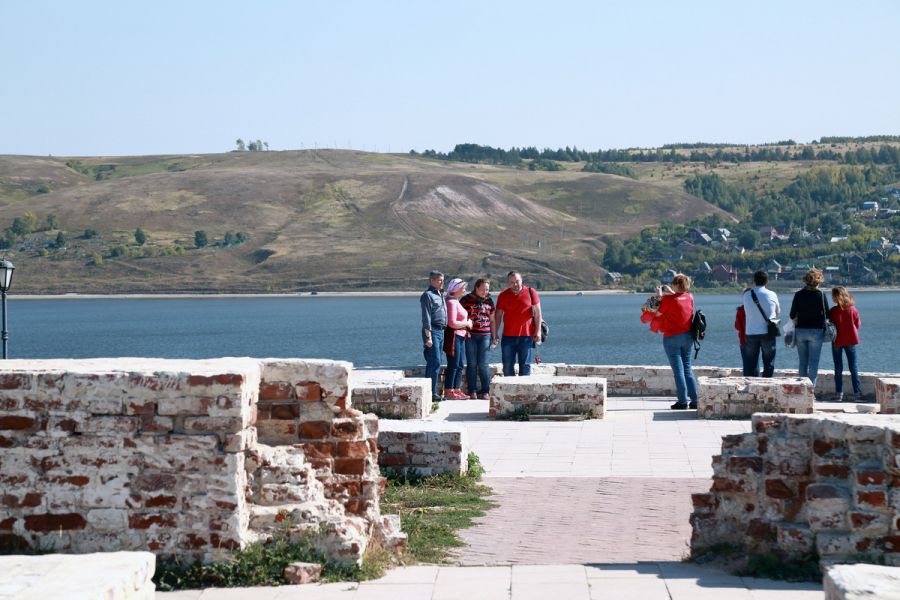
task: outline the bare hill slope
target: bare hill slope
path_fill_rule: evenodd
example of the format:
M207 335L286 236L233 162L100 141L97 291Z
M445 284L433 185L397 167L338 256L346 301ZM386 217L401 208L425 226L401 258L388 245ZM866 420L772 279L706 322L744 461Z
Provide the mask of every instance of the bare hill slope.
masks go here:
M492 166L444 162L408 156L313 150L180 156L61 158L0 156L0 225L9 226L16 217L32 211L43 226L48 214L55 214L66 241L64 248L53 247L58 230L39 231L21 238L4 254L17 265L15 292L296 291L347 289L417 289L430 268L440 268L453 275L497 277L514 268L524 271L530 280L546 288L595 286L601 274L602 235L632 233L664 219L684 221L718 210L676 189L609 175L574 172L535 172ZM219 245L226 231L247 233L248 241L231 247ZM194 231L205 230L211 245L194 248ZM134 230L140 226L149 238L142 248L134 243ZM82 239L85 229L97 230L98 238Z

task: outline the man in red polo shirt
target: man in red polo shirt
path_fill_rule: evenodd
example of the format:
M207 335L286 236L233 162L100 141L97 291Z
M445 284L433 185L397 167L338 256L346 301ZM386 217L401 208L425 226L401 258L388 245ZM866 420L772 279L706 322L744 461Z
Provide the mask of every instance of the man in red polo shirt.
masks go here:
M496 322L498 331L502 330L501 348L504 377L516 375L514 368L515 364L519 365L519 375L531 375L531 357L533 344L540 339L541 310L539 297L535 289L524 287L521 274L512 270L507 277L508 288L499 294L496 306Z

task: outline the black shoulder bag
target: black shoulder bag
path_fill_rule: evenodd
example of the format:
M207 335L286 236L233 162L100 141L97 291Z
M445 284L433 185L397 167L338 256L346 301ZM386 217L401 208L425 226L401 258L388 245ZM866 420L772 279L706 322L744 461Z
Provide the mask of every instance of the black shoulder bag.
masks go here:
M764 313L757 296L751 288L750 292L755 303L760 313L768 324L767 337L774 339L780 337L781 333L778 322L772 320Z

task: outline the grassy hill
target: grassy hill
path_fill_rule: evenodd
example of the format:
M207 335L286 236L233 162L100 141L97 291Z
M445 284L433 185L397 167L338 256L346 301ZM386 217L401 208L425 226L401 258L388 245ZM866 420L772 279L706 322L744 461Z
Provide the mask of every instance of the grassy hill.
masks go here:
M388 290L420 288L429 269L437 267L452 275L500 277L512 268L524 271L527 280L547 289L596 287L601 276L602 235L631 235L666 218L681 223L719 210L685 192L670 177L642 175L641 180L569 170L545 172L341 150L242 152L210 155L75 158L0 156L0 227L8 227L16 217L34 212L42 226L50 213L56 216L67 243L61 248L52 247L59 230L38 231L23 237L2 253L16 264L14 293L237 292L284 292L357 289ZM226 231L247 233L250 240L231 248L219 245ZM194 248L194 231L206 230L211 245ZM134 230L140 226L149 238L142 248L134 243ZM90 240L81 237L87 228L99 234Z

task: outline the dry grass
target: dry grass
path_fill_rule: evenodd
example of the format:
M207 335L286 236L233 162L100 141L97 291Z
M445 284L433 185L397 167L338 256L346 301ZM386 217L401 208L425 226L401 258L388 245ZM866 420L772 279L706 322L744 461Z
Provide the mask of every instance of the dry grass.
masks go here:
M422 275L435 266L462 276L495 275L517 268L545 287L592 287L601 274L602 235L634 233L663 219L689 220L718 210L682 191L673 176L660 181L644 176L640 182L621 177L568 170L557 172L532 172L497 166L444 162L402 155L377 155L351 151L313 150L184 156L55 158L0 156L0 225L29 210L43 220L48 213L56 214L69 241L67 250L52 250L43 258L36 249L7 254L17 265L16 292L236 291L282 292L330 289L417 289ZM181 256L109 259L111 245L130 244L136 227L144 229L159 252L182 246ZM213 243L229 230L249 233L250 241L238 247L193 249L195 230L205 230ZM76 239L87 227L99 231L100 239L89 242ZM102 266L87 266L94 251L107 255ZM77 171L66 166L66 161L78 161ZM36 193L39 185L48 186L50 193Z

